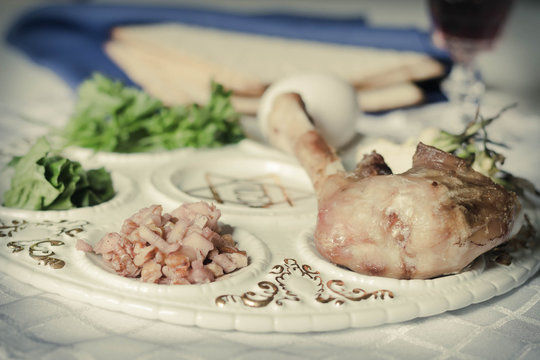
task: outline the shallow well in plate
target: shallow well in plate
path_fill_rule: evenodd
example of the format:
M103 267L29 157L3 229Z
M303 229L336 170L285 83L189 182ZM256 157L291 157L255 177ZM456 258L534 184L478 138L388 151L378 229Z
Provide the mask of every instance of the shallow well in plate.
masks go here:
M303 169L296 165L280 161L250 156L223 156L215 153L211 156L205 155L193 156L187 161L182 161L168 164L157 170L152 176L152 182L155 188L163 194L180 202L191 201L207 201L215 203L224 211L257 213L266 215L300 213L312 213L316 211L316 201L310 181Z

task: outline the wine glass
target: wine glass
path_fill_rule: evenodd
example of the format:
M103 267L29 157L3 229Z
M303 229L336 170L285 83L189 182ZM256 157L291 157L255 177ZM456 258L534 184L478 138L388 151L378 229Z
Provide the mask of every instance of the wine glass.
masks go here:
M492 49L501 32L512 6L513 0L428 0L429 10L431 14L433 26L433 32L432 37L434 44L447 50L451 57L453 65L449 75L441 85L442 90L452 104L454 104L463 122L468 123L474 119L481 103L485 90L485 86L475 61L478 53Z

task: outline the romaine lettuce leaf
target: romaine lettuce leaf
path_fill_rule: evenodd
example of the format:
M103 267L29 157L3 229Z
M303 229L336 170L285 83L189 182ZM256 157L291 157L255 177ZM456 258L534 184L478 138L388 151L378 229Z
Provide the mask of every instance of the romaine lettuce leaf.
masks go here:
M53 153L49 144L45 138L39 138L26 155L15 158L9 164L16 169L11 181L11 188L4 192L3 206L33 210L62 210L96 205L111 199L115 194L110 174L103 168L85 171L80 163L68 159Z

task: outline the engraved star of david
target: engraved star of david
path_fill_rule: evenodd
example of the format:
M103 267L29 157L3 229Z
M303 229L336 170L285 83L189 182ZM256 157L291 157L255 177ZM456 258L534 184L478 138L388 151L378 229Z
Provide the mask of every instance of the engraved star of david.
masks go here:
M185 193L198 198L213 200L221 204L234 204L241 205L252 208L268 208L286 204L290 207L294 207L297 202L301 200L313 197L313 193L307 190L300 189L282 185L279 176L275 174L268 174L247 178L239 178L213 173L205 173L204 177L206 182L205 186L187 189L182 189Z

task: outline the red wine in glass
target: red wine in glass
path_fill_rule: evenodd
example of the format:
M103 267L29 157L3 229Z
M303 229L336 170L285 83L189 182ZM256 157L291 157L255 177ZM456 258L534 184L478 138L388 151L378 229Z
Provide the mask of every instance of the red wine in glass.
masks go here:
M442 39L446 48L450 53L454 60L460 62L473 60L478 51L491 49L495 41L499 36L510 11L512 6L513 0L429 0L429 6L432 17L434 29Z
M453 65L450 74L441 85L442 90L455 110L462 123L467 123L474 120L479 110L485 90L485 85L477 68L475 62L476 55L481 51L490 50L499 36L511 9L513 0L427 0L433 23L433 39L436 45L444 47L449 53L453 61Z

